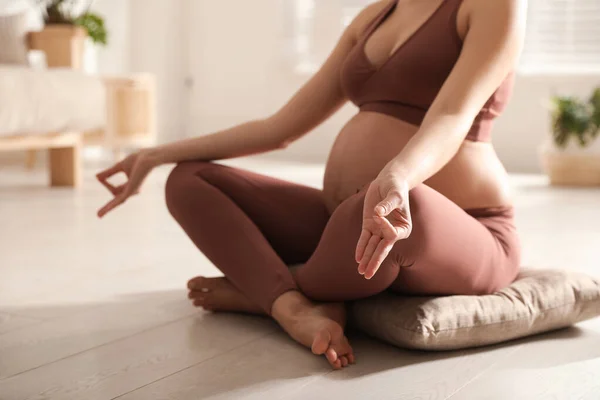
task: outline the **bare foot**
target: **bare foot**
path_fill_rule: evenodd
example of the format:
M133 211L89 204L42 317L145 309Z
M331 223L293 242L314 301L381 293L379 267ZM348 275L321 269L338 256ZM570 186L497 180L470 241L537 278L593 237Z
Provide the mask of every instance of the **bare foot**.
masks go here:
M201 307L209 311L219 311L240 312L256 314L266 314L259 306L252 303L236 288L232 285L228 279L223 277L218 278L195 277L188 282L188 286L189 292L188 297L193 300L193 305L197 307Z
M334 369L340 369L356 362L353 350L344 334L344 329L346 313L344 303L315 304L311 302L298 292L289 292L281 296L295 297L292 307L273 307L273 314L275 318L283 328L294 340L311 349L315 355L324 355Z
M346 315L344 303L314 304L298 292L292 291L286 293L279 298L277 306L273 306L273 316L287 333L296 341L309 348L317 355L324 355L333 368L340 369L355 362L353 351L344 334L344 330ZM225 278L217 278L195 277L188 282L189 298L193 300L194 306L203 308L210 311L222 311L243 312L257 314L266 314L260 307L253 304L236 288Z

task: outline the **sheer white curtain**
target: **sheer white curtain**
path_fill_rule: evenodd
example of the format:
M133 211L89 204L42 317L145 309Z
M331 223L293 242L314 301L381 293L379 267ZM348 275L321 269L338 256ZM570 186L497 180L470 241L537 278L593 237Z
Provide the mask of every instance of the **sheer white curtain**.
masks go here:
M529 0L528 23L526 43L521 62L521 68L523 72L532 73L583 73L600 71L600 0Z

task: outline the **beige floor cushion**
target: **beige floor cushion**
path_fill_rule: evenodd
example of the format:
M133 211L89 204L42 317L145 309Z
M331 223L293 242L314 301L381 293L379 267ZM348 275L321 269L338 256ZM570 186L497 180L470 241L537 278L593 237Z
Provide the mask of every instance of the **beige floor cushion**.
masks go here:
M600 279L573 272L530 269L522 271L518 279L509 287L493 295L476 296L420 297L405 297L387 293L352 303L350 316L352 324L372 336L399 347L426 350L451 350L489 345L569 326L600 315Z

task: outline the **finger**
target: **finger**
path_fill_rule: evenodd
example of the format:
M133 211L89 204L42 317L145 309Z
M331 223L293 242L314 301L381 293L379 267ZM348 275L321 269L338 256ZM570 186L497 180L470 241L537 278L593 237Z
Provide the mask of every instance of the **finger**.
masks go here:
M109 184L108 184L107 188L110 190L114 197L115 196L116 197L120 195L124 192L127 185L127 184L120 185L116 187Z
M128 197L133 195L137 195L144 180L148 173L148 171L145 171L138 166L135 166L128 178L127 187L125 192Z
M394 237L398 240L407 239L410 235L411 230L410 225L406 226L394 226L388 219L379 217L375 217L381 228L384 236L388 238Z
M121 195L116 197L108 203L98 211L98 217L101 218L103 217L109 212L115 208L120 205L125 201L126 197Z
M408 204L404 204L404 209L403 207L402 213L404 214L406 221L406 225L402 227L402 232L400 232L402 236L402 240L407 238L411 235L412 231L412 217L410 208Z
M377 236L373 235L370 239L366 247L365 252L362 258L358 268L358 272L362 275L366 272L367 266L378 244L381 240L381 238Z
M371 279L377 272L383 262L393 247L393 242L384 240L382 240L378 245L367 267L366 271L364 275L366 279Z
M375 213L380 216L384 217L388 215L395 209L399 208L402 203L402 199L399 193L395 192L391 192L393 193L388 194L386 198L378 204L375 208Z
M131 184L131 181L129 181L129 182L121 186L123 186L121 197L122 196L126 199L137 193L137 189Z
M366 248L368 243L371 236L371 234L368 230L364 229L363 229L356 248L355 259L357 263L360 263L364 254Z
M122 172L123 170L121 163L117 163L111 167L104 170L95 175L100 180L105 180L109 178L117 173Z
M120 164L115 164L115 165L97 174L96 176L99 182L107 188L113 195L116 188L106 180L117 173L122 172L122 168Z
M118 188L114 186L109 182L105 179L102 179L98 178L99 182L110 192L115 196L118 194L117 191Z
M396 237L397 235L397 230L395 226L386 218L375 216L374 219L380 227L381 231L383 237L386 238Z

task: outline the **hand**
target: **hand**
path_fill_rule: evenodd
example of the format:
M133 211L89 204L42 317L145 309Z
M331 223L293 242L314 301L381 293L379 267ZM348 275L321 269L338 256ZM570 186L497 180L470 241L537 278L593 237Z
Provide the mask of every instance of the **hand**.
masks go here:
M126 157L125 159L111 167L97 174L97 178L112 194L114 198L98 211L98 217L101 218L109 212L126 201L133 195L138 194L142 183L149 173L157 165L150 156L143 152L139 152ZM116 187L108 182L109 178L121 172L127 176L128 180L125 184Z
M366 194L364 203L362 232L356 248L356 260L359 264L357 271L367 279L371 279L375 274L397 241L408 238L412 230L412 224L409 205L408 184L392 176L379 177L370 184Z

